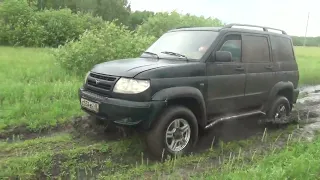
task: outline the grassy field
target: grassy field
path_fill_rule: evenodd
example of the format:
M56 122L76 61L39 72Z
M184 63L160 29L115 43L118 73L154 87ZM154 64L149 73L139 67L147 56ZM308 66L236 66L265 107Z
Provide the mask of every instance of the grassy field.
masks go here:
M220 171L214 170L194 175L194 179L217 179L215 180L228 179L236 180L251 179L268 180L273 179L275 180L292 179L310 180L319 179L320 171L320 137L312 143L295 143L274 154L270 154L262 157L252 165L242 165L237 158L234 163L227 163Z
M67 73L54 63L53 57L50 53L50 49L41 49L0 47L0 177L19 177L23 179L39 179L55 177L65 179L77 179L81 176L94 177L101 179L138 179L142 177L147 179L160 178L183 178L187 175L199 179L245 179L245 177L252 177L252 179L269 179L273 177L280 179L287 177L291 179L304 177L313 180L319 171L319 158L320 139L313 144L289 143L286 149L274 148L274 139L282 138L285 142L289 135L282 132L291 132L295 127L291 127L285 130L277 130L271 133L266 141L261 141L261 136L257 136L250 139L227 143L221 143L217 149L207 149L200 153L194 155L159 163L148 159L148 155L144 153L143 141L135 136L124 139L115 138L109 141L101 140L102 133L89 136L81 131L75 133L67 130L74 127L74 120L83 114L80 110L76 92L82 83L83 78ZM300 85L320 84L320 48L304 48L300 47L295 49L300 71ZM50 130L53 131L46 135L39 134ZM85 127L80 123L78 128L93 128ZM222 160L225 165L220 165ZM36 133L31 135L31 131ZM239 157L236 161L234 157Z
M300 85L309 85L320 84L320 48L318 47L296 47L295 50L296 55L299 68L300 76Z
M46 128L55 126L59 123L63 123L72 116L81 114L77 98L77 90L81 84L81 80L74 76L65 73L61 68L54 64L53 56L51 56L48 49L15 48L1 47L0 50L0 109L0 132L10 127L20 126L24 126L33 131L39 131Z

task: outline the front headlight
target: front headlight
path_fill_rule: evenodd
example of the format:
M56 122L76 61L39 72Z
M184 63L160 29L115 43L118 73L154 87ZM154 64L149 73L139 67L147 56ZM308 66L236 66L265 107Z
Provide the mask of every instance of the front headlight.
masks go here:
M124 78L120 78L117 82L113 90L113 91L117 93L130 94L135 94L140 93L146 90L150 87L150 81L148 80L140 80Z
M88 76L89 76L90 72L90 70L86 75L84 81L85 85L86 84Z

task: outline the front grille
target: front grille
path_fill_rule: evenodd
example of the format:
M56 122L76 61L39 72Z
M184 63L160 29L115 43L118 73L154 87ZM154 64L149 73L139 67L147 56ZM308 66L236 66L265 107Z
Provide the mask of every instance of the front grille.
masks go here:
M90 73L88 77L86 85L86 89L92 92L102 95L108 96L112 90L115 84L118 79L118 77L107 75L95 73Z
M115 81L116 79L116 77L114 77L102 75L91 73L90 76L94 78L100 79L108 81Z
M107 84L102 84L100 81L97 85L96 83L97 82L91 79L88 79L87 83L89 83L87 84L93 86L107 90L110 90L111 89L111 85Z

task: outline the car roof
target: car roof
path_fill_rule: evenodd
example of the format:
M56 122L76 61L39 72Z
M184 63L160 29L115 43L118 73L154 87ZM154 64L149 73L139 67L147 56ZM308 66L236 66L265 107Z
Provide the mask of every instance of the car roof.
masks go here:
M252 33L264 34L268 34L285 37L290 38L291 38L284 30L273 28L263 26L259 26L247 24L228 24L223 27L182 27L171 30L168 32L183 31L216 31L214 32L228 31ZM248 28L242 28L245 27L249 27L249 30ZM256 29L250 29L251 28L258 28ZM259 29L261 30L256 30Z

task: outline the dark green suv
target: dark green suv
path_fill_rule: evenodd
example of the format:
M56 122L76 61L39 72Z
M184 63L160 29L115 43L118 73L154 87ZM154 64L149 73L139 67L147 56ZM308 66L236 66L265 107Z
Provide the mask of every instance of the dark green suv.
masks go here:
M116 60L98 64L92 68L85 78L85 84L79 89L79 95L81 106L84 111L100 120L113 123L117 125L138 128L147 133L147 145L155 156L179 154L183 153L197 142L199 131L209 128L222 121L259 114L264 116L271 121L277 123L284 117L288 116L299 94L298 87L299 74L291 38L284 31L272 28L241 24L230 24L220 28L206 27L178 28L165 33L138 58Z

